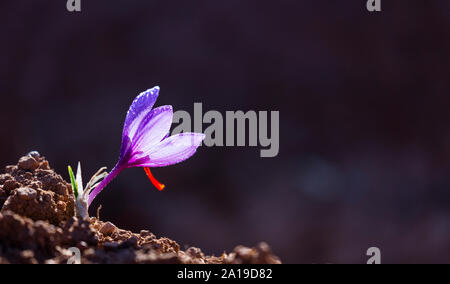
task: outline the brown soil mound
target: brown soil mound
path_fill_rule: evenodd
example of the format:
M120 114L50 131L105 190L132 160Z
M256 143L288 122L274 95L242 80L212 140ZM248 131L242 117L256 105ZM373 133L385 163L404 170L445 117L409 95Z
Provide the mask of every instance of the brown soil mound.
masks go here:
M7 166L5 173L0 175L0 263L67 263L73 254L69 249L75 247L81 251L81 263L171 263L186 264L190 263L201 264L216 263L245 264L268 263L275 264L281 261L272 254L267 244L262 243L253 248L249 248L241 246L236 247L232 253L224 253L221 257L205 256L200 249L192 247L184 251L180 249L180 245L174 241L167 238L158 238L149 231L142 231L138 234L118 228L110 222L103 222L94 217L89 220L80 220L75 217L73 192L70 184L52 170L47 161L37 153L33 153L20 159L16 166Z

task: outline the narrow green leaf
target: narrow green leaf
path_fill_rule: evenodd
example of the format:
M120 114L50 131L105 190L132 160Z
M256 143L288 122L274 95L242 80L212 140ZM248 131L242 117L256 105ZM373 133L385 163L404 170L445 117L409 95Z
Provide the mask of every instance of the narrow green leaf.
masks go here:
M75 197L78 198L78 190L77 185L74 174L72 170L71 166L68 166L68 169L70 177L71 182Z

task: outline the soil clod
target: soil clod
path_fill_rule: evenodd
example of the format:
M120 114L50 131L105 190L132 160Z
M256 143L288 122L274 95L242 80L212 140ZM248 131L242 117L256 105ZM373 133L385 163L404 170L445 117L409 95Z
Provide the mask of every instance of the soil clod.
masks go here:
M178 243L168 238L157 238L151 231L143 230L138 234L121 229L109 222L103 222L96 218L81 220L75 217L74 198L72 188L62 177L51 170L48 161L37 152L33 151L20 159L17 165L6 167L5 174L0 174L0 264L7 263L22 263L26 264L45 263L49 264L68 263L72 256L71 248L78 248L81 253L81 263L176 263L180 264L237 263L280 263L279 259L273 255L268 245L263 242L254 248L239 246L230 254L224 253L221 257L207 256L198 248L191 247L183 251Z
M34 157L30 156L25 156L21 158L20 159L18 165L20 169L27 170L33 171L38 168L39 164L39 163Z

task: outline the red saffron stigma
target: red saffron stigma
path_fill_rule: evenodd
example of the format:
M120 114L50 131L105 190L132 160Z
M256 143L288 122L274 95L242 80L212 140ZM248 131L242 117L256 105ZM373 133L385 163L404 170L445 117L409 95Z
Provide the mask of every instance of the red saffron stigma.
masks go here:
M165 185L158 182L153 176L150 170L150 168L146 167L144 169L148 177L155 187L160 191L162 191L165 187Z

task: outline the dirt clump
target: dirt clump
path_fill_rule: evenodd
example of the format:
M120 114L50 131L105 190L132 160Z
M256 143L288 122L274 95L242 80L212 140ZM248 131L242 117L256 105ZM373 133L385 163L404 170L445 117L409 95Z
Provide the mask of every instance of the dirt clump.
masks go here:
M53 264L73 262L74 249L80 251L80 263L119 263L140 264L163 263L186 264L233 264L280 263L279 259L271 253L269 245L262 243L253 248L238 246L230 254L224 253L221 257L207 256L198 248L191 247L183 251L178 243L168 238L159 238L149 231L145 230L135 233L121 229L109 222L104 222L95 218L81 220L75 217L75 210L73 193L71 185L51 169L48 162L36 152L32 152L26 156L20 158L17 165L7 166L4 174L0 174L0 264L7 263L22 263L26 264L43 263Z
M69 220L74 214L74 197L71 185L66 182L62 177L51 170L47 161L42 157L35 155L35 157L28 155L19 159L18 165L6 167L6 173L0 176L0 203L2 207L0 212L11 211L21 216L27 217L35 221L46 221L54 225L59 225L61 222Z

